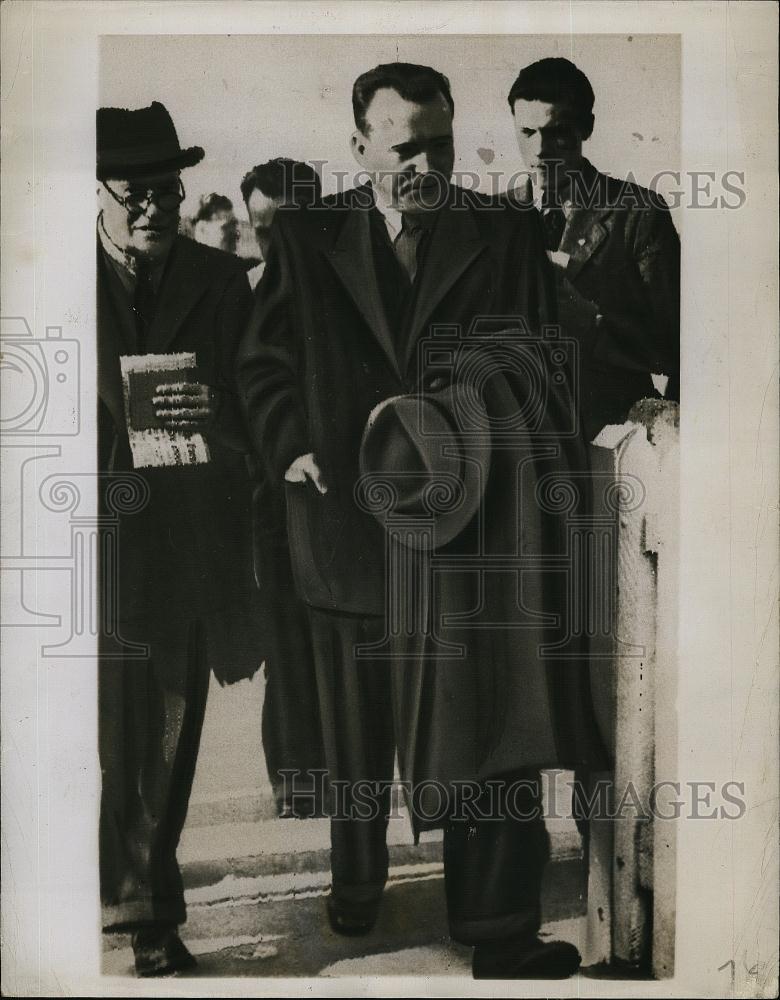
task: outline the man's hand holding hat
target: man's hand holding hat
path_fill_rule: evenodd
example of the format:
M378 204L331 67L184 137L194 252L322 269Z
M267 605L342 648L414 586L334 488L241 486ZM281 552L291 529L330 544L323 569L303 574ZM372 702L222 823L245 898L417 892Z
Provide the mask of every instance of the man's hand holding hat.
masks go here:
M408 517L410 525L419 525L420 516L431 518L437 547L447 544L467 527L480 507L491 464L491 440L488 417L482 400L461 385L453 384L419 394L400 395L385 400L373 409L367 421L361 443L359 459L363 486L370 490L372 484L389 485L395 494L393 524ZM413 530L407 533L405 544L415 546L423 543L424 535ZM374 510L368 507L384 524L385 510Z

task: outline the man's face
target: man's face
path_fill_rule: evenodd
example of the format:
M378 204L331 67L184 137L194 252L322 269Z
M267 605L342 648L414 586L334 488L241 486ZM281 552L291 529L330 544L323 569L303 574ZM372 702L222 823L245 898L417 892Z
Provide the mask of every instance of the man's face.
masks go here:
M565 105L519 99L514 103L514 125L521 157L525 167L534 177L534 183L543 190L551 190L565 185L567 173L579 168L582 161L582 129L569 109Z
M178 171L140 177L132 180L110 179L102 183L98 189L98 197L105 230L114 244L131 256L148 259L163 258L170 249L177 235L179 222L179 206L172 208L161 208L158 202L161 196L164 203L181 189ZM151 201L146 196L151 190L155 193ZM117 199L127 203L122 205Z
M384 88L377 91L366 112L367 134L357 131L352 136L353 153L358 161L372 176L372 182L385 202L400 211L418 212L427 208L440 207L443 193L450 180L454 164L454 152L451 110L442 94L423 104L407 101L394 89Z
M269 246L271 225L275 214L281 203L281 199L273 199L262 193L259 189L255 188L251 193L247 202L247 210L262 258L266 260Z
M238 245L239 233L238 221L232 211L221 211L216 213L209 219L202 219L197 222L194 228L194 236L197 241L206 245L231 253L235 253Z

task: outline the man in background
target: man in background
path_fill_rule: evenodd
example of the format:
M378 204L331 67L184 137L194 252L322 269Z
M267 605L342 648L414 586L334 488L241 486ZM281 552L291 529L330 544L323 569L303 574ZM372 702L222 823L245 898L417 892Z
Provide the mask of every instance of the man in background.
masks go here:
M565 335L576 337L582 346L581 403L586 432L591 440L605 423L623 423L636 400L658 396L652 376L666 376L666 399L679 400L679 326L680 242L668 209L659 194L599 172L582 153L583 143L592 135L594 92L585 74L566 58L545 58L521 69L508 95L521 157L530 175L530 194L543 216L546 245L556 273L559 319Z
M318 174L309 164L283 157L277 157L254 167L245 175L241 183L241 191L262 259L257 266L248 272L249 281L253 289L257 284L264 271L273 219L279 207L285 205L309 205L321 200L321 182Z
M325 769L308 612L295 592L290 559L283 491L280 484L270 480L260 462L254 461L253 530L255 576L262 606L266 681L262 719L262 735L266 766L279 816L302 818L321 812L322 805L319 785L313 781L310 795L295 794L285 772ZM263 296L262 284L257 287L263 274L274 216L281 206L308 206L321 201L321 178L309 164L280 156L252 168L241 181L241 191L262 258L246 275L258 298Z
M214 193L200 197L198 209L191 219L192 236L197 242L232 254L236 253L239 240L239 229L232 202L226 196Z
M109 564L110 549L101 545L101 613L108 625L99 650L99 743L102 777L100 828L100 877L103 931L131 933L137 975L158 976L185 970L196 963L177 933L186 917L182 881L176 855L194 776L209 680L206 652L210 619L235 621L251 599L250 486L244 455L247 445L234 385L234 357L252 302L244 268L235 257L178 235L181 204L185 195L180 172L197 164L205 154L200 147L181 148L173 122L162 103L139 109L100 108L97 115L98 448L98 467L105 497L116 483L134 483L141 499L136 510L119 515L118 550ZM120 357L193 351L197 369L180 380L166 379L138 402L147 416L171 431L199 433L205 439L211 456L205 464L135 468L129 438ZM136 657L114 647L109 636L115 632L136 648ZM245 630L234 627L233 633L243 641ZM248 652L260 662L262 655L255 647ZM222 655L232 660L235 650L222 649Z

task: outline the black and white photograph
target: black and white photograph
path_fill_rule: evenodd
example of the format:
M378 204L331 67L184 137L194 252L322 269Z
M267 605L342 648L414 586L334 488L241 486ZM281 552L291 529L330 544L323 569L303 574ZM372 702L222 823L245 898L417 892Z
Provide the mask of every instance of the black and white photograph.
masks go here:
M777 309L777 6L769 3L201 3L3 4L2 547L4 992L11 996L475 995L765 997L776 995L778 970Z

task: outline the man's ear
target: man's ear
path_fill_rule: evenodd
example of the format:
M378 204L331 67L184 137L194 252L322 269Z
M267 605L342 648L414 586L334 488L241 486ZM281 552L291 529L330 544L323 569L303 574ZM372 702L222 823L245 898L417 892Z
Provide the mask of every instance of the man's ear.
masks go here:
M365 152L366 138L359 129L352 133L350 141L351 150L354 157L361 166L365 166Z

